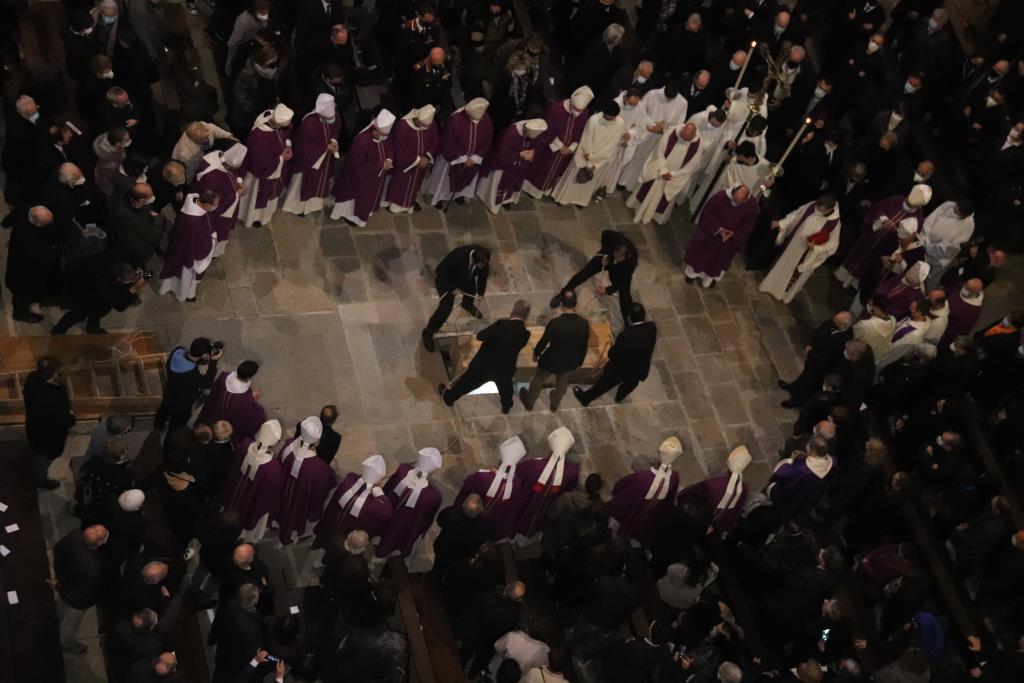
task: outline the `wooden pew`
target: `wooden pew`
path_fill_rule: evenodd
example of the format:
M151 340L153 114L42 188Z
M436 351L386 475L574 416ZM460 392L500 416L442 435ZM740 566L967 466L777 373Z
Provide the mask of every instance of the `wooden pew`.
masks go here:
M398 590L398 610L404 625L410 651L411 662L410 669L410 680L419 683L433 683L435 679L429 648L426 642L425 633L416 604L411 580L403 561L396 556L388 559L388 571Z
M51 575L34 480L33 456L24 441L0 443L0 500L8 509L0 514L0 530L12 524L20 526L16 532L0 531L0 542L10 553L0 557L0 674L0 683L21 683L28 681L43 683L57 683L66 680L53 590L44 580ZM17 593L17 604L9 604L8 591Z
M978 405L971 400L965 403L961 417L966 429L965 437L970 446L970 450L975 454L985 470L999 478L1002 484L1000 493L1010 501L1012 509L1012 519L1014 526L1018 529L1024 529L1024 508L1021 507L1020 492L1014 490L1012 482L1001 462L992 449L990 435L983 425Z
M710 557L719 567L717 582L722 593L732 610L737 622L744 630L746 643L752 655L760 657L767 667L772 668L777 665L777 655L767 649L761 636L762 629L755 609L739 582L732 556L723 540L716 534L709 537L710 543Z
M435 576L431 573L418 573L409 576L412 593L429 656L430 669L434 680L440 683L468 683L468 679L463 669L449 618L440 597L440 588ZM395 566L400 574L406 572L404 562L396 557L389 559L389 567Z

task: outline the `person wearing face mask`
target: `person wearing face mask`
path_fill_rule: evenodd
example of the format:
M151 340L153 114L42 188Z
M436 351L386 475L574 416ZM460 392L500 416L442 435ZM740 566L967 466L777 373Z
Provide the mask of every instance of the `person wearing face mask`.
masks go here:
M758 288L787 304L793 300L813 273L838 247L841 228L837 203L829 194L797 208L780 220L772 222L772 228L778 232L774 243L778 246L786 245L782 253Z
M640 89L631 88L620 93L613 100L620 108L620 115L624 124L624 131L617 145L612 160L604 167L599 179L599 186L605 195L615 192L619 185L622 178L623 170L631 160L641 139L646 133L647 120L645 110L639 106L642 97Z
M633 89L639 91L640 97L653 87L654 66L652 62L646 59L640 61L635 67L627 65L621 68L609 79L601 94L600 99L604 101L613 100L626 90ZM619 102L621 108L623 102Z
M752 231L759 211L758 202L747 185L739 184L713 194L705 204L698 218L697 230L687 244L683 261L685 281L689 284L699 281L703 288L713 288L728 270L735 255L743 250Z
M434 47L426 58L414 65L410 81L410 87L406 93L396 93L397 97L409 103L411 107L422 107L429 104L438 109L447 109L451 100L450 92L452 85L452 65L444 49L439 47Z
M222 256L238 218L238 208L245 193L245 187L242 176L248 149L245 145L237 142L225 151L213 150L204 155L197 169L194 186L197 193L209 190L216 193L219 199L216 211L209 214L210 221L217 243L213 252L214 257Z
M439 449L428 447L419 450L416 463L404 463L399 466L382 488L392 502L395 511L385 527L375 551L376 558L385 558L394 554L404 558L412 555L416 545L433 523L441 504L441 493L429 482L429 476L442 467L442 457Z
M336 64L341 67L348 78L353 79L356 73L356 49L350 30L344 23L332 25L329 30L317 35L309 45L296 45L297 51L296 67L299 73L307 73L313 70L317 65Z
M851 307L851 311L856 314L860 313L862 306L875 294L883 296L889 301L889 311L897 318L903 317L911 300L924 291L924 284L930 272L930 267L924 262L925 248L923 240L918 233L909 231L906 226L901 225L897 230L898 243L891 252L885 251L879 260L869 264L860 277L858 295Z
M585 115L587 109L594 97L592 90L584 86L573 92L571 97L565 100L552 102L547 109L544 117L548 128L538 139L537 147L523 186L523 191L538 199L550 194L558 180L564 173L579 145L587 119Z
M514 123L530 117L530 112L540 111L544 105L544 91L540 73L534 67L534 61L526 49L510 53L500 74L494 77L491 102L488 112L492 119L496 130L504 130Z
M155 198L151 186L145 183L136 183L122 196L116 197L111 207L111 219L109 224L114 250L119 259L129 263L140 269L145 269L148 262L159 248L164 234L164 219L152 208Z
M231 76L235 67L237 56L241 47L256 37L257 33L262 29L271 28L272 3L268 0L252 0L248 7L238 15L234 22L233 28L227 42L228 49L224 67L226 75Z
M322 433L322 426L318 417L312 416L302 420L299 436L289 440L283 447L279 456L287 476L281 494L281 508L278 524L279 541L285 546L295 540L307 537L320 518L325 500L338 481L330 465L317 457L316 448Z
M953 44L952 32L946 28L949 18L945 9L938 7L929 15L921 17L910 32L900 55L900 64L904 73L915 71L937 75L951 55Z
M20 95L15 102L13 110L6 117L6 133L0 158L0 166L6 175L5 194L8 204L12 205L25 200L27 194L35 189L27 186L27 178L24 172L24 164L33 158L33 154L46 138L47 132L47 125L42 119L39 109L34 99L27 95Z
M932 191L928 185L918 184L905 196L897 195L875 202L865 216L861 236L853 246L842 265L835 273L835 277L847 287L856 287L865 273L881 267L881 256L892 254L899 245L900 240L899 231L905 236L916 235L923 217L922 209L931 199Z
M914 352L920 345L924 344L932 323L931 312L931 303L929 299L922 298L919 292L917 297L910 303L907 315L898 322L889 341L889 345L875 360L874 366L876 375L885 368ZM935 357L935 349L929 343L931 359Z
M988 91L983 101L977 106L968 106L963 110L965 130L963 136L964 152L973 157L980 158L986 148L996 142L1002 135L1002 131L1010 128L1010 113L1006 103L1006 98L1001 86L997 86Z
M115 75L111 59L106 54L100 53L93 56L87 64L87 72L79 85L76 95L76 101L80 113L87 122L96 120L101 105L105 103L105 94L111 87L124 85L119 74Z
M263 111L273 108L281 102L285 88L282 83L287 63L278 49L272 44L261 44L257 38L257 43L247 58L233 85L229 106L229 121L231 130L241 139L248 135L255 119Z
M39 201L52 212L55 224L64 241L69 253L76 253L75 247L79 246L80 235L96 226L101 220L100 208L93 192L87 189L85 176L79 167L71 163L63 163L50 173L39 195Z
M314 110L304 116L294 136L295 156L291 165L292 178L282 201L282 210L304 216L321 210L333 179L337 160L340 156L337 139L340 129L340 117L336 111L334 98L326 93L318 97Z
M399 28L397 37L393 43L395 47L394 54L394 66L396 77L393 87L399 91L408 85L408 79L414 64L428 56L431 49L439 45L440 29L433 9L427 6L418 9L417 15L403 22Z
M890 314L899 319L908 315L911 304L920 298L926 290L925 282L930 271L928 264L922 261L916 261L901 274L891 271L878 285L869 299L876 296L883 298L887 301L887 308ZM942 290L936 290L933 297L929 297L930 303L941 309L945 307L945 296ZM931 316L935 318L939 313L937 312ZM943 319L942 326L946 325Z
M332 26L345 23L343 3L339 0L296 0L284 4L290 6L286 8L277 7L295 16L295 9L299 8L294 24L293 44L297 46L308 45L316 40L318 36L326 35Z
M601 176L605 168L613 157L625 130L625 123L619 115L619 105L612 101L603 106L600 112L591 115L584 128L579 144L570 163L553 189L551 196L557 203L565 205L572 204L583 207L589 205L592 198L601 186Z
M38 323L44 319L39 310L39 303L58 295L62 289L63 278L61 264L63 253L61 242L62 238L52 212L44 206L15 209L15 220L8 245L6 277L5 282L12 295L12 317L16 320L28 323Z
M147 158L137 154L129 154L125 160L121 163L111 179L111 194L107 199L107 206L112 209L114 205L122 200L135 184L148 182L148 162Z
M332 191L335 202L331 215L332 220L342 219L361 228L379 208L384 195L386 183L394 168L395 150L391 134L396 118L389 110L383 108L370 123L356 135L344 161L340 175Z
M664 133L681 125L686 121L688 105L676 82L670 81L663 87L650 90L642 97L639 106L643 111L642 115L646 120L646 128L629 163L622 170L621 177L623 185L632 193L642 183L639 179L647 160L658 145Z
M59 540L53 549L53 579L47 581L55 588L63 608L60 623L60 640L65 652L83 654L88 647L77 639L77 633L87 610L96 605L109 588L110 574L101 548L109 539L108 529L101 525L93 525L82 530L74 529Z
M547 123L542 119L530 119L517 122L506 129L485 162L477 188L477 195L485 204L492 213L498 213L503 205L513 205L518 202L526 175L534 157L538 138L547 130Z
M433 167L427 187L431 205L438 208L454 201L460 205L473 196L485 156L490 152L493 138L493 124L487 112L489 101L479 97L471 100L463 107L454 112L441 131L440 146L440 155Z
M87 76L90 60L100 52L100 46L91 38L94 31L95 20L86 9L81 9L69 14L69 21L62 31L62 39L65 55L65 66L70 76L79 84L83 82Z
M464 30L468 32L469 37L470 59L468 74L470 78L479 82L488 78L494 67L494 59L499 48L506 40L509 34L515 27L515 18L511 10L503 0L487 0L470 6L466 13Z
M339 534L343 537L356 529L364 531L371 540L381 535L387 527L388 522L394 513L393 503L380 487L386 477L386 463L381 455L372 455L361 463L361 475L350 471L331 494L314 530L315 538L312 545L314 549L327 548Z
M205 190L200 193L192 193L187 196L168 235L168 243L163 267L160 273L161 280L160 295L171 293L180 302L195 303L198 283L202 275L212 262L216 239L210 214L217 209L220 199L216 192Z
M392 213L411 213L422 209L417 199L434 161L440 152L440 143L438 127L435 121L436 110L433 105L427 105L410 110L396 125L393 135L396 167L392 174L384 201Z
M891 336L898 321L888 313L888 302L884 297L876 295L871 297L865 306L865 311L861 318L853 327L853 338L868 345L876 357L889 347Z
M161 212L168 206L175 215L180 210L189 189L184 164L175 160L165 161L158 160L146 171L149 182L154 191L155 201L152 205L152 211Z

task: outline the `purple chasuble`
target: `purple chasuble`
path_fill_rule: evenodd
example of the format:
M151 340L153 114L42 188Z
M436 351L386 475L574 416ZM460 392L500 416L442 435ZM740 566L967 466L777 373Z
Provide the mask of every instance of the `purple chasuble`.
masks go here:
M381 539L376 549L376 556L385 557L397 550L402 558L409 556L419 538L423 536L432 524L441 504L441 496L437 489L430 484L421 490L414 506L411 508L406 505L413 491L407 487L400 495L394 490L410 470L414 468L415 463L402 463L382 488L394 506L394 513L381 534Z
M241 515L242 529L249 530L255 528L259 521L265 514L269 515L268 523L276 521L280 513L281 492L285 484L286 473L280 461L276 457L259 466L252 480L240 470L249 447L255 440L246 437L238 443L226 477L221 499L223 506L237 509Z
M183 211L179 211L169 234L167 250L163 267L159 276L164 279L181 276L184 269L192 268L196 262L201 261L209 255L213 247L214 227L209 213L199 216L190 216Z
M924 297L919 287L906 284L903 279L903 275L891 273L874 290L876 295L883 297L888 303L886 309L890 315L899 320L909 315L911 303Z
M654 531L657 518L672 505L677 492L679 480L677 472L672 471L666 498L646 500L645 498L655 478L655 473L647 469L642 471L629 474L618 480L613 487L612 496L607 505L609 515L620 524L618 534L624 538L635 540L645 547L649 547L654 539Z
M306 201L314 197L322 198L327 196L335 168L335 156L326 149L329 143L336 140L340 129L340 118L336 115L333 123L324 123L314 111L304 116L293 138L294 155L290 163L290 173L301 173L300 201Z
M518 532L524 536L528 537L544 530L548 508L559 494L573 490L578 486L579 464L564 460L562 486L553 486L554 471L550 476L547 483L542 485L537 482L548 461L548 457L524 460L517 467L517 473L522 472L521 494L522 504L518 526Z
M835 462L824 478L818 476L808 468L805 457L790 463L782 464L771 476L770 483L775 484L771 492L772 505L778 510L779 519L784 522L796 516L810 512L817 504L828 488L836 475L836 466Z
M879 201L873 204L865 216L861 227L860 234L842 265L855 278L860 279L868 268L874 263L880 263L881 256L890 254L897 248L899 241L895 230L873 230L872 226L876 219L886 215L896 223L903 218L916 217L920 225L923 215L920 209L906 211L903 207L905 196L897 195Z
M236 192L236 181L237 177L233 171L219 168L205 172L211 165L203 159L198 166L193 192L200 193L208 189L216 192L220 199L217 209L209 213L213 229L218 241L225 241L229 239L232 229L237 221L238 201L238 196Z
M265 209L270 201L278 197L281 193L288 175L288 162L284 163L280 174L274 179L270 178L277 170L281 162L281 156L292 133L292 125L283 128L265 131L254 127L250 132L245 143L247 150L242 170L246 173L251 173L258 181L257 196L255 202L255 209Z
M700 214L695 231L686 248L684 262L698 272L713 278L718 277L728 270L734 255L744 249L754 226L759 209L757 201L752 198L737 207L733 205L727 190L720 190L708 200ZM733 235L729 240L723 241L719 233L722 228L732 231Z
M251 388L239 395L227 391L226 380L230 372L221 372L213 384L208 397L196 421L209 425L219 420L226 420L232 427L232 441L237 444L243 439L254 439L261 425L267 420L264 410L253 396Z
M967 335L973 330L979 318L982 306L978 305L972 305L964 301L960 294L961 285L957 284L946 287L945 289L949 312L947 327L939 343L939 348L945 348L956 336Z
M735 526L742 515L747 497L747 490L745 484L735 504L732 508L718 509L717 507L725 495L731 477L731 473L721 475L704 480L682 490L679 495L679 501L698 495L698 491L703 491L714 512L712 523L716 531L722 535L729 533Z
M346 491L360 481L360 475L350 472L335 489L329 500L317 525L314 530L315 538L312 548L327 548L338 534L344 537L353 530L364 530L371 539L381 535L394 511L392 503L385 494L375 495L372 491L366 499L358 516L350 514L351 509L360 496L361 491L352 497L350 501L343 507L338 504L339 499L344 495Z
M491 540L510 538L515 535L523 497L519 489L521 485L521 476L517 467L513 482L504 481L493 498L488 498L487 493L496 474L494 470L478 471L467 476L460 491L452 505L459 507L468 495L475 493L485 502L483 516L491 523L494 534ZM502 496L506 487L510 487L511 494L507 500Z
M411 121L403 119L396 123L392 135L394 150L394 167L387 190L386 201L406 209L411 208L420 192L424 181L430 172L431 166L420 168L418 164L414 165L419 157L430 157L436 160L440 147L437 124L433 122L424 130L416 129Z
M493 125L489 116L486 112L477 123L464 111L453 114L441 133L441 153L449 165L448 171L449 187L452 193L457 193L467 187L476 177L481 169L480 163L468 168L464 162L453 166L452 162L460 157L478 156L485 159L493 140Z
M495 202L500 204L508 200L515 194L520 192L531 162L520 157L521 152L535 149L535 140L521 134L515 125L511 125L503 133L499 142L487 157L483 174L486 178L491 172L501 171L502 175L495 193Z
M546 110L544 118L549 128L534 141L535 155L525 178L535 187L543 192L549 192L561 177L573 158L573 154L563 154L551 151L550 145L557 137L566 148L580 141L588 117L585 111L575 115L566 110L568 100L553 102Z
M314 455L303 460L298 471L298 478L290 476L296 455L290 453L282 459L282 465L286 476L281 498L281 509L278 522L279 526L279 540L284 546L291 542L293 534L303 534L308 523L319 520L325 500L336 483L335 473L328 464ZM286 442L282 452L296 439L293 438Z
M382 140L374 140L371 127L359 133L354 139L344 161L340 177L333 190L333 196L338 203L354 200L355 204L354 213L365 222L380 206L388 177L392 171L385 168L385 161L394 159L394 144L390 136Z

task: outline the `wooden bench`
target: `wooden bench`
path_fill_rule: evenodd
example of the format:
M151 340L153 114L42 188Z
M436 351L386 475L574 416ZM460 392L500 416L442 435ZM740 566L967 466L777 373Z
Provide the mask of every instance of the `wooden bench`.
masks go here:
M440 683L468 683L468 679L463 669L451 624L446 610L440 598L440 587L434 573L410 574L413 596L429 653L430 665L434 680ZM404 563L396 557L389 561L401 565L401 571L405 569Z
M979 407L974 401L968 401L964 405L961 417L966 432L965 436L970 448L987 472L998 477L1001 482L1001 494L1009 500L1012 508L1011 515L1014 526L1018 529L1024 529L1024 510L1021 506L1020 492L1014 490L1011 477L1007 473L1000 460L995 454L991 445L990 435L982 423Z
M410 652L411 663L410 670L410 680L419 683L432 683L436 680L428 646L425 637L425 630L421 623L415 600L413 586L404 563L399 557L391 557L388 561L388 571L398 591L398 610L404 626Z

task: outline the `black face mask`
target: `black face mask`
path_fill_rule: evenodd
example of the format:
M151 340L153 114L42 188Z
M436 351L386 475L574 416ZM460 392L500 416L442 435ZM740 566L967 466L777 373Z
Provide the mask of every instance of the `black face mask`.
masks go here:
M786 64L789 68L793 69L798 68L798 67L800 63L792 60L787 60Z

